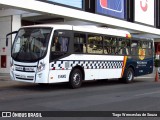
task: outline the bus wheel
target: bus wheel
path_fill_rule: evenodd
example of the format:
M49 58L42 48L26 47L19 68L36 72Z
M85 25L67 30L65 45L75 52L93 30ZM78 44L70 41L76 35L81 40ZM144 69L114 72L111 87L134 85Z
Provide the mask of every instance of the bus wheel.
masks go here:
M132 68L131 67L127 69L124 75L123 80L125 83L131 83L133 81L134 77L134 72Z
M74 88L79 88L81 86L82 82L82 72L78 69L74 69L71 73L69 83L71 88L76 89Z

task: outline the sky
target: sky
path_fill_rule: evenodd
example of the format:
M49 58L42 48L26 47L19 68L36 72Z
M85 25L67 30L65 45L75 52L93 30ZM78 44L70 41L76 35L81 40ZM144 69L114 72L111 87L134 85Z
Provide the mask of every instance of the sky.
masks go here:
M63 4L76 7L78 8L82 8L82 0L47 0L50 1Z

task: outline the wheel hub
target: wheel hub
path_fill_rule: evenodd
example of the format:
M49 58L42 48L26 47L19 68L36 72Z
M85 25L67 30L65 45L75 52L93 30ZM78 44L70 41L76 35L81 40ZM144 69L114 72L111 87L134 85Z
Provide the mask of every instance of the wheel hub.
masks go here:
M74 73L73 80L74 84L77 85L80 83L80 74L76 73L75 75Z
M128 74L128 80L131 81L133 77L133 75L131 71L129 71Z

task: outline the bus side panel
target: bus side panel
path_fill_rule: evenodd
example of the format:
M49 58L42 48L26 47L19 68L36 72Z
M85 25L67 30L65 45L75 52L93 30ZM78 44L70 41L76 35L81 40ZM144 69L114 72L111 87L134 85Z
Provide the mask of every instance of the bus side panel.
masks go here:
M105 79L120 78L121 76L122 69L116 69L118 68L114 69L97 69L99 70L95 69L85 69L85 80L90 80Z
M153 59L151 58L146 58L148 59L141 60L137 60L137 64L136 71L137 71L136 75L139 76L143 75L150 74L153 72Z
M69 79L70 73L73 68L77 66L82 66L80 67L84 68L85 76L85 80L103 79L119 78L121 77L122 69L122 61L116 62L115 63L113 62L104 61L97 63L97 61L91 61L93 62L85 61L75 61L69 60L71 61L58 61L50 63L49 79L49 83L67 82L69 81Z
M64 82L68 82L69 81L69 77L71 70L64 70L60 69L62 70L50 70L49 73L49 83L55 83Z
M153 58L147 58L143 60L141 60L140 61L139 56L131 56L133 57L129 57L126 64L126 71L127 69L127 68L132 67L134 69L135 75L135 76L139 76L143 75L150 74L153 72Z
M49 76L50 82L56 82L54 81L60 82L64 82L69 81L69 77L71 70L72 70L76 67L80 67L83 69L84 69L85 76L85 80L104 79L115 78L119 78L121 77L123 64L124 56L116 56L92 55L84 55L72 54L60 60L55 61L50 63L50 72Z
M148 60L148 65L146 66L149 66L149 72L148 70L149 74L153 73L154 60L153 58L150 58L149 62Z

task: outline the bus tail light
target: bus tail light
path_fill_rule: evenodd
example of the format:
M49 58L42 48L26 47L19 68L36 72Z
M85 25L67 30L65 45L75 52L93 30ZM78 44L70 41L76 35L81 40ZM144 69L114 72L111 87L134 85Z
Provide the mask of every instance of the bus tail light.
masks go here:
M131 34L126 34L126 38L131 38Z

